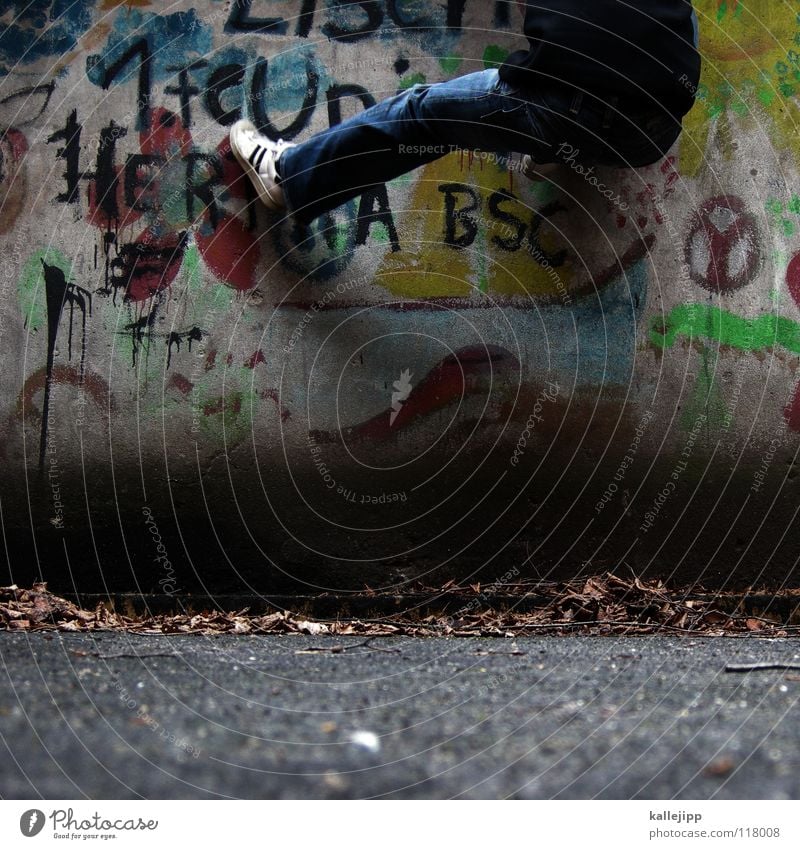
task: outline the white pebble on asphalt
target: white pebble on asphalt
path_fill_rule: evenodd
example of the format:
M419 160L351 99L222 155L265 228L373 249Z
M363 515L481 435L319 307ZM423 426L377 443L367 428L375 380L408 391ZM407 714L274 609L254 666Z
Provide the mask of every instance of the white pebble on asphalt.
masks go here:
M356 731L351 734L349 739L352 744L358 747L366 750L372 753L376 753L380 751L381 745L380 741L377 735L372 732L366 731Z

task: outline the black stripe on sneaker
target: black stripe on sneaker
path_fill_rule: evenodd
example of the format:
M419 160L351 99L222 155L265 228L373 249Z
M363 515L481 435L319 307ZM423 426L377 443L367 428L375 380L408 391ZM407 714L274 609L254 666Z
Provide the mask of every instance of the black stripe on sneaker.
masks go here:
M253 165L256 156L260 151L264 151L260 145L257 145L254 149L250 156L248 160L251 165Z
M267 152L267 148L262 148L261 153L258 159L258 163L254 163L254 166L257 171L260 169L263 159Z

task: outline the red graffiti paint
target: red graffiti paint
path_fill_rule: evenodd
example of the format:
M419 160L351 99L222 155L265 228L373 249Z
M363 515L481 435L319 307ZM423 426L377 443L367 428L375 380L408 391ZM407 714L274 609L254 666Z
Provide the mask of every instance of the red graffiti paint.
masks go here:
M230 141L227 135L216 149L222 164L222 181L230 195L235 198L244 200L250 197L247 186L248 178L231 151Z
M259 349L247 359L244 364L244 367L250 369L254 369L259 363L266 364L266 360L263 353L261 349Z
M237 218L225 216L216 229L202 228L195 233L195 240L205 263L215 275L237 290L244 291L254 287L258 281L257 270L260 259L260 249L257 240L244 223Z
M206 417L226 412L236 415L240 413L242 408L242 397L238 392L231 395L220 397L203 406L203 413Z
M126 299L137 302L146 300L170 286L180 270L186 246L186 233L169 233L163 237L155 238L148 228L131 244L126 246L121 256L120 276L124 282Z
M272 400L276 405L280 413L281 421L286 421L291 417L291 413L285 406L281 404L277 391L273 389L262 391L261 396L265 400Z
M186 156L192 152L193 144L191 131L184 126L179 116L164 107L159 107L151 111L151 118L150 127L140 132L140 146L143 154L163 157L165 161Z
M108 384L104 379L95 373L87 372L82 378L78 368L72 366L58 365L53 367L51 380L54 385L69 385L81 388L92 399L99 410L103 412L115 412L116 406ZM27 415L41 415L33 403L36 393L44 391L47 377L47 367L42 367L28 377L18 397L16 407L16 415L21 416L24 410Z
M162 107L151 111L150 125L139 133L139 142L141 154L146 157L152 157L153 162L138 169L115 166L111 172L105 175L101 190L99 176L88 185L89 219L93 225L101 228L118 230L134 223L145 214L159 216L166 201L167 206L176 204L162 189L161 171L179 163L181 159L191 153L193 146L191 133L182 123L179 116ZM104 194L113 193L113 202L109 203L109 198L97 196L100 191ZM127 181L131 183L132 204L125 187ZM109 214L109 207L116 211L113 216ZM125 138L124 134L119 134L119 138Z
M133 225L142 217L142 212L134 209L127 205L125 198L124 181L124 175L122 167L118 167L113 170L116 176L112 189L107 190L114 196L115 206L118 214L112 218L105 210L102 205L105 198L98 196L98 186L94 181L90 183L87 189L88 208L87 221L93 226L105 231L112 229L116 230Z
M787 286L792 297L796 305L800 308L800 252L797 252L790 261L787 268L786 276Z
M787 287L796 305L800 308L800 251L793 256L788 265L786 275ZM792 400L784 409L784 416L789 428L796 432L800 432L800 382L794 389Z
M13 128L0 132L0 209L2 213L0 220L0 234L8 232L15 223L25 206L28 197L25 158L28 148L27 138L19 131Z
M28 151L28 144L27 139L22 132L14 128L10 128L4 132L0 138L2 141L7 143L9 148L13 155L15 161L21 160Z
M207 211L201 225L195 234L197 244L205 263L215 275L237 290L243 291L253 288L257 283L257 269L261 256L259 241L242 220L226 213L214 229ZM217 153L222 166L222 183L230 197L240 201L248 199L247 180L241 167L231 154L229 140L227 136L217 147Z
M673 155L665 158L662 163L659 170L666 178L664 184L664 198L668 197L674 193L680 180L680 174L676 167L676 157Z
M716 293L727 294L740 290L754 281L761 262L761 240L754 217L749 213L743 200L739 197L727 195L710 198L694 214L685 248L685 255L693 281L704 288Z
M597 289L605 287L618 278L639 261L648 255L655 245L656 237L652 232L646 236L633 242L618 261L614 261L609 265L599 270L592 275L592 282Z
M469 346L445 358L435 366L419 382L413 381L414 385L406 399L391 406L373 418L348 430L348 437L380 442L386 440L434 412L458 401L466 395L490 392L492 383L507 383L509 375L519 372L519 362L515 356L500 346ZM321 442L338 439L338 434L315 432L313 437Z
M174 388L184 395L188 395L194 387L193 383L183 375L179 373L173 373L170 378L167 384L167 388Z
M190 130L184 125L179 115L162 107L151 110L149 126L139 133L140 155L127 157L125 165L107 167L102 179L91 180L88 187L89 222L104 231L104 248L108 256L106 289L124 287L127 300L139 301L170 287L178 272L192 233L204 263L223 282L238 290L247 290L255 285L260 252L257 238L226 206L232 199L240 208L248 193L241 169L231 159L228 139L221 142L214 154L208 155L196 149ZM141 219L148 225L133 243L119 244L119 231ZM125 138L125 133L119 133L108 145ZM97 196L100 191L114 198Z
M800 432L800 383L795 387L793 396L791 402L783 409L783 414L789 428L793 431Z

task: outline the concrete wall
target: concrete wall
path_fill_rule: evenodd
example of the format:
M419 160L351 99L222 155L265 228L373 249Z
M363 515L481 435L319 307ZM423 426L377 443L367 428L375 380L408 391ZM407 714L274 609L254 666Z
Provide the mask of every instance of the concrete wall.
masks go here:
M4 4L0 65L2 299L0 303L2 514L9 581L44 577L60 588L164 590L389 586L413 577L521 574L551 578L626 564L637 572L719 585L796 581L797 448L800 443L800 198L797 193L800 24L791 3L695 0L702 26L703 83L682 139L662 164L635 172L597 171L592 179L566 166L553 184L528 184L511 163L470 151L453 154L335 212L306 232L255 207L225 146L227 127L240 114L297 140L402 87L483 68L517 45L515 9L476 0L342 4L330 0L227 2L27 2Z

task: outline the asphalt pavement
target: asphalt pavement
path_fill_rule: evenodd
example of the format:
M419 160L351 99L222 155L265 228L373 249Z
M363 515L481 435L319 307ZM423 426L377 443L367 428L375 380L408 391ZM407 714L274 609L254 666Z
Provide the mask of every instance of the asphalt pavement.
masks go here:
M800 672L768 669L739 674L725 671L726 663L800 662L800 643L790 639L540 637L514 640L380 638L363 647L361 637L144 636L121 633L0 633L0 796L5 799L252 798L337 798L796 799L800 797Z

